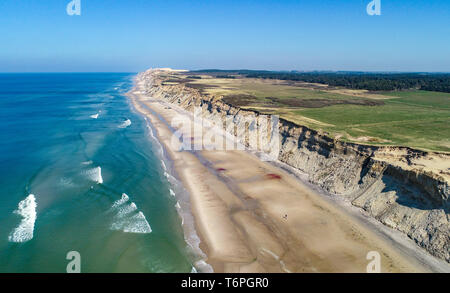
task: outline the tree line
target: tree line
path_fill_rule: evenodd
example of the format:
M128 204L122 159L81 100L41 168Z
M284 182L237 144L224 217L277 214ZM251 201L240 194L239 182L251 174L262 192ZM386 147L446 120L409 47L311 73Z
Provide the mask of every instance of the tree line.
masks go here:
M450 73L378 73L356 72L322 72L270 71L240 70L203 70L198 72L213 75L218 77L225 75L241 75L250 78L256 78L273 79L325 84L353 89L364 89L372 91L383 91L406 90L414 89L423 90L445 92L450 93Z

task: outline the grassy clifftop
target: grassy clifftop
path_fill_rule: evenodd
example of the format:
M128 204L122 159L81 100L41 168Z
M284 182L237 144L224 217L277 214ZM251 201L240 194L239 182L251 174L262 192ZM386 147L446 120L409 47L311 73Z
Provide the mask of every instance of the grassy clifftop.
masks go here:
M256 110L263 113L274 114L291 121L326 133L330 136L341 140L366 144L383 145L397 145L432 151L450 152L450 93L417 90L372 92L365 90L357 90L300 81L252 78L239 74L222 75L193 72L185 73L170 73L164 84L178 84L182 83L186 86L200 90L203 94L220 97L226 102L242 108Z

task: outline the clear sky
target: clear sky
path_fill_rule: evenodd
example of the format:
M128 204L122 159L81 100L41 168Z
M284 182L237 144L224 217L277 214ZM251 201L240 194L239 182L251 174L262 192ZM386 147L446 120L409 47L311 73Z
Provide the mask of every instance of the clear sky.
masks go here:
M450 0L381 0L381 16L369 16L365 9L370 0L137 0L81 0L81 16L68 16L65 9L70 0L0 0L0 72L62 72L71 71L86 72L97 71L136 72L151 67L167 67L193 69L210 68L233 69L310 70L415 71L441 71L450 72Z

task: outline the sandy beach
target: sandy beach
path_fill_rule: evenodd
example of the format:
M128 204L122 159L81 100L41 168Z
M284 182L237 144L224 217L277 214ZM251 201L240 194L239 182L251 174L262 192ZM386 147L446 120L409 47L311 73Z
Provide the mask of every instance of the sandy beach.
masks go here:
M261 161L258 157L247 151L216 151L212 150L180 151L173 139L174 131L182 132L184 138L192 136L190 132L174 128L170 122L176 117L182 117L193 120L192 115L172 104L145 95L142 88L143 84L138 80L135 88L129 95L135 109L148 118L156 131L156 135L173 161L176 174L189 192L192 212L194 216L196 229L201 241L201 248L207 256L206 262L212 266L215 272L359 272L364 273L370 261L366 257L369 252L376 251L381 255L381 272L425 272L445 270L449 268L423 253L417 258L412 254L420 250L409 239L399 238L395 240L374 229L384 229L371 224L362 217L356 217L342 207L325 198L316 190L296 178L293 174L270 163ZM194 136L190 139L197 141Z

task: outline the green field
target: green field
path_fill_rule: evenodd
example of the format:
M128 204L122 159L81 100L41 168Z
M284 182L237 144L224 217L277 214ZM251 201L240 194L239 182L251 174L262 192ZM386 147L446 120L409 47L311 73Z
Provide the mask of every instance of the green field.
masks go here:
M318 85L272 80L240 78L233 79L217 78L202 75L202 79L189 82L201 88L204 94L216 95L222 96L224 100L239 107L257 110L264 113L273 114L297 123L326 133L331 136L342 140L366 144L407 146L418 149L450 152L450 94L446 93L423 91L380 92L374 93L368 91L339 89Z
M331 126L309 125L315 128L320 128L334 135L342 135L344 140L357 141L359 137L369 137L368 142L389 145L400 145L423 149L450 152L450 95L445 93L415 91L413 92L389 93L390 96L397 96L401 98L384 100L384 105L371 107L350 105L337 105L323 108L305 109L296 110L294 114L318 120Z

